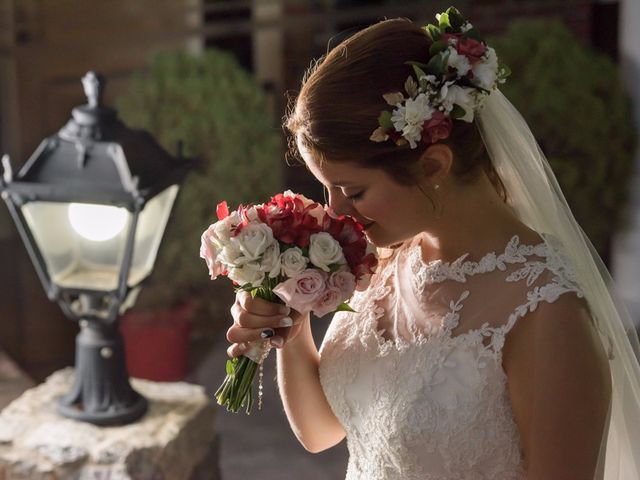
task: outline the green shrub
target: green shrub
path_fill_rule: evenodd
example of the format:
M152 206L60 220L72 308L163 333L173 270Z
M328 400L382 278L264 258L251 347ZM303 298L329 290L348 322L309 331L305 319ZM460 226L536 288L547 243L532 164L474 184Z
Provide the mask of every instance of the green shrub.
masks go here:
M135 74L130 81L128 91L116 101L122 119L130 126L146 129L169 151L175 152L178 141L184 141L184 155L198 158L198 167L190 173L182 187L160 249L153 274L137 302L137 308L167 308L191 299L197 302L200 312L210 315L223 306L228 313L228 305L217 303L214 287L225 289L219 282L212 284L208 276L205 263L198 257L201 233L215 220L215 206L222 200L227 200L232 208L238 203L263 202L281 187L282 158L280 129L273 123L265 95L254 79L242 69L231 55L217 50L209 50L197 56L181 52L164 52L153 57L148 68Z
M624 92L617 67L609 58L585 48L559 21L539 20L520 20L512 23L506 33L490 41L495 47L500 59L514 72L501 89L527 120L547 157L578 221L599 251L605 254L611 233L622 220L621 214L627 199L628 183L632 170L635 138L629 101Z

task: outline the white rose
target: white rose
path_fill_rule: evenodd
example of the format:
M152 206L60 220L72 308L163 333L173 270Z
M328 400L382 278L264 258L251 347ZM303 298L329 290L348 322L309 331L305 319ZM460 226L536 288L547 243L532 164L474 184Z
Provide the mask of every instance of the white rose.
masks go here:
M240 217L237 211L233 211L230 215L214 224L212 235L213 239L212 240L220 249L229 244L232 232L241 221Z
M487 90L492 90L495 86L496 80L497 78L498 64L497 56L494 49L490 47L488 47L484 56L480 62L473 66L472 70L474 75L473 82L476 85Z
M327 272L330 271L329 265L334 264L344 264L346 261L340 244L327 232L321 232L310 235L309 257L313 265Z
M281 268L284 274L289 277L293 277L303 272L306 268L309 260L303 255L302 250L297 247L292 247L283 252L280 256Z
M470 63L468 59L465 55L460 55L454 47L448 47L449 54L448 61L448 66L455 68L459 76L463 76L467 74L471 68Z
M263 223L255 222L251 222L242 228L239 234L231 239L234 244L239 248L243 256L250 262L258 260L259 258L274 241L273 233L270 227Z
M240 267L232 268L229 270L228 277L233 281L242 286L246 284L250 284L254 287L260 286L264 280L266 274L260 269L260 265L256 262L252 262L244 264Z
M261 268L260 266L261 271L265 272L271 278L275 278L280 275L281 268L280 255L280 247L278 242L274 241L265 251L260 262Z
M243 259L242 255L239 249L236 245L230 243L225 245L222 249L218 254L218 258L220 262L226 265L231 267L235 266L239 264L246 263Z
M454 108L454 105L458 105L465 111L465 115L458 119L467 122L472 122L474 115L475 98L470 94L471 88L465 88L447 83L441 89L440 94L441 102L448 114Z
M259 219L256 206L252 206L248 208L247 208L245 213L247 218L250 222L258 221Z

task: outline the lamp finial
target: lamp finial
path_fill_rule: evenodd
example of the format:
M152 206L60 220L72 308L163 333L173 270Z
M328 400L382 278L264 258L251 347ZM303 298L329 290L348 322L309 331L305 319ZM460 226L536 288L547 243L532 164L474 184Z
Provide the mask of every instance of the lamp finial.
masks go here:
M102 93L103 93L104 80L102 76L93 71L89 71L82 78L82 82L85 94L88 100L88 105L93 108L99 107L101 102Z

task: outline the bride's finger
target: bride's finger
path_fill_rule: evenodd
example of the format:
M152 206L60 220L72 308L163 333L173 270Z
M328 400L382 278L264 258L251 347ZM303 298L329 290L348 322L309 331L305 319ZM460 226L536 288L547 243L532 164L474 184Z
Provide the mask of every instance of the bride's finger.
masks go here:
M282 315L289 315L290 311L290 308L284 305L273 303L257 297L252 297L251 294L245 291L239 291L236 296L236 303L243 309L255 315L267 316Z
M248 349L248 345L245 343L233 343L227 350L227 354L230 358L234 358L243 355Z
M239 343L270 339L276 335L274 328L245 328L234 325L227 330L227 340L232 343Z
M234 320L234 324L239 327L251 329L278 328L291 326L294 322L291 318L283 314L279 314L268 316L257 315L252 312L247 311L237 304L234 304L231 309L231 314Z

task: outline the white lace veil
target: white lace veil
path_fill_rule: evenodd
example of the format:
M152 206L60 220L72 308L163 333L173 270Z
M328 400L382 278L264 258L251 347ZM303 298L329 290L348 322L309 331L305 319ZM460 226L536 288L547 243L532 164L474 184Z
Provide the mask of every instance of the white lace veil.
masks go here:
M621 299L616 295L611 277L595 249L573 216L548 162L522 116L498 89L488 96L478 118L480 131L492 162L507 191L509 202L523 222L537 231L551 234L560 241L575 266L578 282L582 287L604 346L608 353L612 380L612 396L608 437L603 438L599 461L599 477L608 480L640 480L640 368L638 362L640 347L635 327Z

